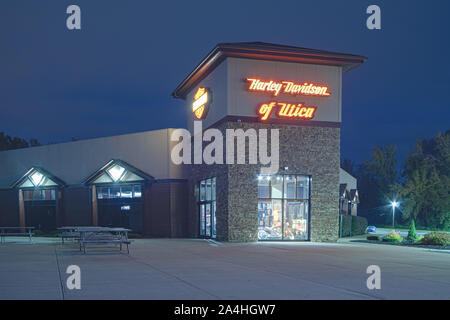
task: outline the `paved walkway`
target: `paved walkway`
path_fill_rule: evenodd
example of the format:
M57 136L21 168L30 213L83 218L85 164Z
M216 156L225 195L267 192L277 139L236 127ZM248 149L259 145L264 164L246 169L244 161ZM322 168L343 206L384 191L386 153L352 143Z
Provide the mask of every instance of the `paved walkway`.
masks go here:
M76 245L69 244L62 246L58 240L37 238L32 245L23 240L0 245L0 299L450 299L450 254L424 249L345 242L332 244L304 243L282 243L276 242L239 244L229 243L223 244L197 239L142 239L132 244L130 256L107 248L92 248L85 256L79 252ZM381 290L368 290L366 286L366 267L373 264L381 267ZM70 265L78 265L81 269L81 290L67 290L65 269Z

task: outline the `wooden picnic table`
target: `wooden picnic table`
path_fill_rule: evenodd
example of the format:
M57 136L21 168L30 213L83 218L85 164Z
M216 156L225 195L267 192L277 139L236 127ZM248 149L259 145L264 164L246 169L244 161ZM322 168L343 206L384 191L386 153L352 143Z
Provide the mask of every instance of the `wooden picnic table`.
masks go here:
M122 251L122 245L126 243L127 249L127 253L129 253L129 245L131 242L128 238L128 232L132 230L124 228L95 227L77 227L73 229L80 234L79 243L80 241L80 252L82 248L85 255L86 253L86 244L119 244Z
M5 237L8 236L28 236L31 243L32 241L32 231L35 227L24 227L18 226L20 227L0 227L0 243L4 243L5 241ZM17 230L20 232L7 232L10 230Z
M61 231L60 235L63 245L65 239L74 239L79 240L80 236L80 233L76 231L77 226L65 226L57 228L57 230Z

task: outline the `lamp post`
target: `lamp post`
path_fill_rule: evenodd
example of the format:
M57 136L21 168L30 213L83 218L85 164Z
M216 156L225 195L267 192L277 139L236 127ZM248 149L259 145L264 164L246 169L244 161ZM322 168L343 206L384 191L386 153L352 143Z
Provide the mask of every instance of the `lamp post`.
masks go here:
M392 225L394 231L395 229L394 223L395 221L395 208L398 207L399 203L398 202L394 200L395 201L391 202L391 204L393 212Z

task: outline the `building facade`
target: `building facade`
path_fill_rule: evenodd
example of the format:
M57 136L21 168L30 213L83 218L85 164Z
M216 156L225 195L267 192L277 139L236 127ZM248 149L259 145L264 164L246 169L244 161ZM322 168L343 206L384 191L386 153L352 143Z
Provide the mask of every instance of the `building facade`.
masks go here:
M364 57L353 55L263 43L218 44L180 84L173 93L173 97L185 100L189 141L194 141L191 153L195 155L192 163L174 164L172 152L182 139L174 138L175 128L10 151L0 152L2 175L0 179L1 225L33 225L47 230L60 225L84 225L125 226L148 236L213 238L222 241L305 240L316 241L335 241L338 237L341 200L340 148L341 98L342 74L363 63ZM196 157L196 140L200 135L200 150L206 150L213 139L202 135L211 129L234 142L231 148L224 148L222 160L209 164ZM268 136L266 147L270 154L275 142L279 146L278 171L265 175L261 152L254 149L251 142L255 137L260 149L264 129ZM244 163L230 162L227 157L232 148L235 158L239 157L239 146L243 146ZM257 153L257 162L249 161Z

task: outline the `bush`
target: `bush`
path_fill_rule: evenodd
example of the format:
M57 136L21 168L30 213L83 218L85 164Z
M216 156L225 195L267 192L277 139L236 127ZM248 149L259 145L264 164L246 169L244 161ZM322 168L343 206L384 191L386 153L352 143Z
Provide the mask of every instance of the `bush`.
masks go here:
M38 237L43 236L44 234L44 232L38 229L36 229L32 231L33 236Z
M448 233L444 232L432 232L427 234L426 234L421 241L422 244L429 245L434 245L445 246L450 244L450 236Z
M403 237L401 237L399 232L390 232L389 234L383 237L383 241L386 242L401 242L403 241Z
M380 239L381 238L377 235L369 235L368 237L367 235L367 240L372 240L379 241Z
M368 223L367 219L365 217L355 216L351 216L352 218L351 224L352 236L356 235L360 235L365 234Z
M345 215L340 215L340 223L342 223L341 227L340 225L341 231L341 237L353 236L358 235L362 235L366 233L366 229L368 225L368 222L366 218L357 216Z
M128 238L131 239L141 239L142 237L142 235L138 233L128 233Z
M417 242L419 238L416 232L415 223L413 218L411 221L411 222L407 238L407 241L412 242Z
M341 233L342 231L341 237L346 237L351 235L352 217L353 216L347 215L340 215L340 223L342 223L341 228Z

